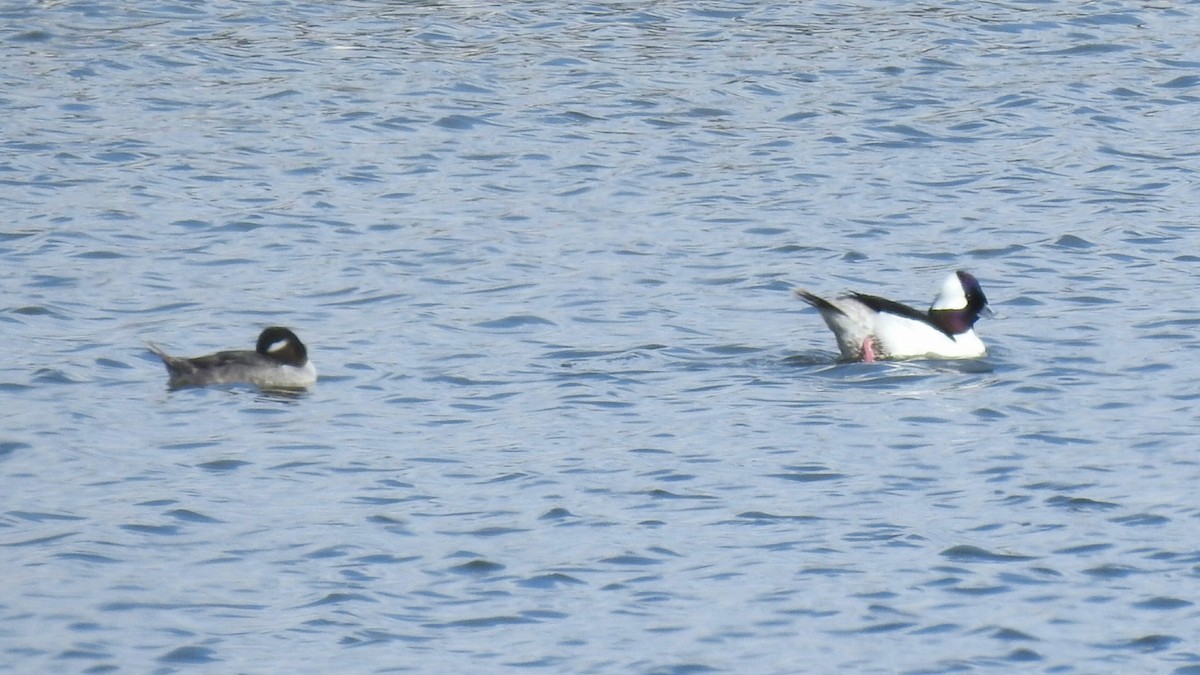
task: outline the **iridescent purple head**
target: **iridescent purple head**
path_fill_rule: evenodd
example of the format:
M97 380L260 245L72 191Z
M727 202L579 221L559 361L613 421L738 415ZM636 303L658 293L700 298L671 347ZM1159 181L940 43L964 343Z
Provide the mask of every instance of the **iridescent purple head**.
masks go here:
M946 278L930 309L929 315L943 330L952 335L963 333L971 329L980 316L987 311L988 302L977 279L968 272L959 270Z

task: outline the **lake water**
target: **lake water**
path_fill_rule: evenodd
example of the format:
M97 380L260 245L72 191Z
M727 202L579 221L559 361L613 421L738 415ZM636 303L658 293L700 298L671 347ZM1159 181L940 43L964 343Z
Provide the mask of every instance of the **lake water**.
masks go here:
M1090 2L930 3L543 2L119 3L88 1L1 5L0 328L7 354L0 362L0 670L7 672L364 672L729 673L1200 672L1200 475L1197 275L1200 271L1200 10L1195 3ZM981 361L838 364L832 335L790 289L868 291L924 306L950 270L972 270L1000 315L977 326L991 353ZM296 328L322 375L316 389L292 398L236 387L172 391L147 339L185 356L250 345L272 323Z

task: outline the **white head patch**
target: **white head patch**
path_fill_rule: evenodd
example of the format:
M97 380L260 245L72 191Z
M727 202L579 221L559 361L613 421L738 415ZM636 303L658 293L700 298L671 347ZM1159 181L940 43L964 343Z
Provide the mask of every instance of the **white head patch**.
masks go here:
M287 338L276 341L270 344L267 350L268 353L276 353L282 350L288 346L290 342Z
M955 310L967 308L967 299L960 280L957 273L952 273L945 280L931 307L932 310Z

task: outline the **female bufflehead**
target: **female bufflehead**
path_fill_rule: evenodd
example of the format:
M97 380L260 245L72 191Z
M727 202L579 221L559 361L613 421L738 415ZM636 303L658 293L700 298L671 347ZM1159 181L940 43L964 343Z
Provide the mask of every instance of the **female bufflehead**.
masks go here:
M194 358L176 357L169 355L152 343L148 347L163 360L169 374L169 385L173 388L238 383L255 385L265 388L303 388L314 384L317 376L315 367L307 358L307 348L291 330L281 327L268 327L260 333L255 350L224 351Z
M974 358L984 356L987 350L972 328L981 314L991 315L986 298L977 280L967 272L957 271L946 279L927 313L900 303L871 295L851 293L829 301L801 289L795 291L798 297L818 309L829 328L834 332L844 360L870 362L880 359L898 359L920 357L945 358Z

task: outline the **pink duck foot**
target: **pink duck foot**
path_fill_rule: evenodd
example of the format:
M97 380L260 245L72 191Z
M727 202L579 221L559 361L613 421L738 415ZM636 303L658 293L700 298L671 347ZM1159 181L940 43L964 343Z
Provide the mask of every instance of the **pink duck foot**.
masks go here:
M874 347L874 341L872 337L868 337L864 339L862 346L862 362L867 363L875 362L877 360Z

